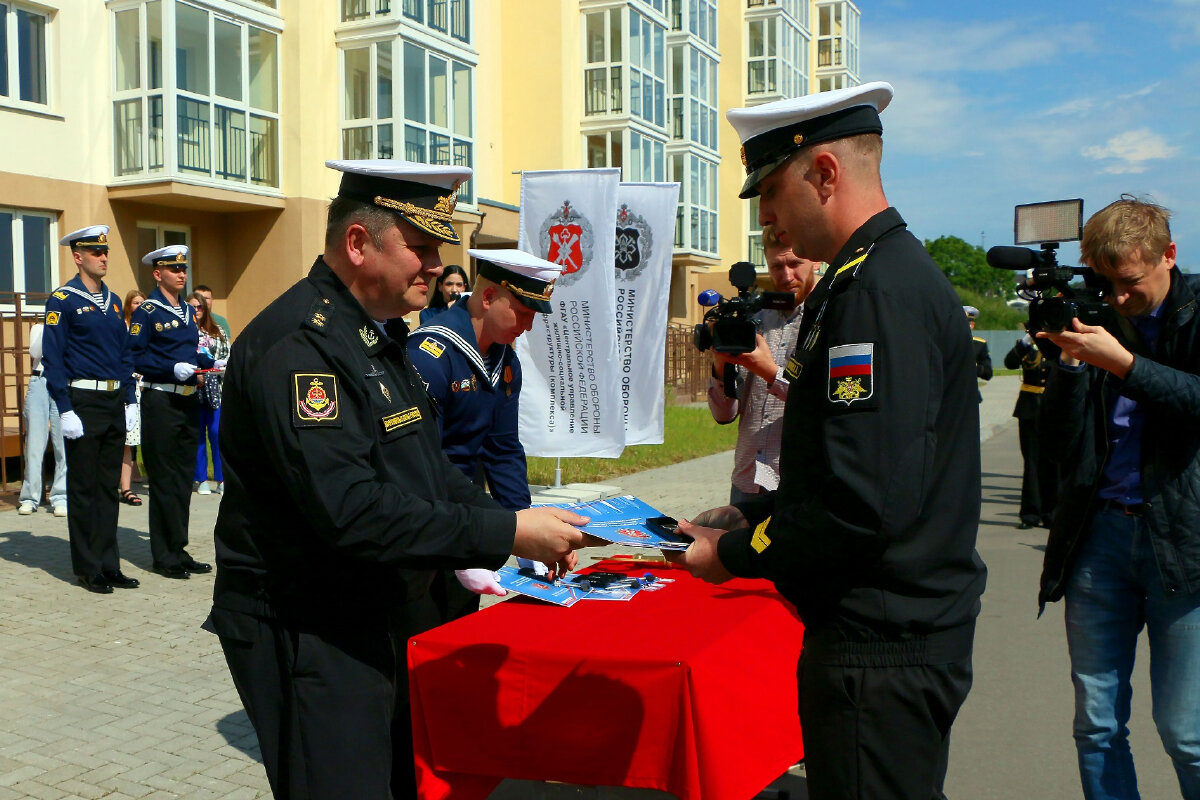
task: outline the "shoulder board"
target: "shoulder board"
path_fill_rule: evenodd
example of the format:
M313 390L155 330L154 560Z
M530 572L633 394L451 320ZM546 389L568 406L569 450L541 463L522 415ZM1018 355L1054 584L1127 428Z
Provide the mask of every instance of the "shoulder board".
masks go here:
M440 358L445 351L445 345L432 337L426 336L420 344L419 349L428 353L434 358Z
M972 337L975 342L984 343L988 342L987 341L986 339L979 337Z
M324 335L328 335L328 329L334 310L334 306L331 300L325 297L317 297L311 304L303 323L304 327L319 332Z
M144 301L138 308L144 310L148 314L153 313L155 305Z

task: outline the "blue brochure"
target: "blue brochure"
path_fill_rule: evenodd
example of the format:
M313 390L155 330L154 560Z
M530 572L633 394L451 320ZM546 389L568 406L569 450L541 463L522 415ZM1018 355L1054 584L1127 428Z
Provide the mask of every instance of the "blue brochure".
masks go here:
M496 572L499 585L507 591L531 597L565 607L570 607L580 599L580 593L577 588L560 585L558 581L551 583L540 577L531 574L528 570L520 571L517 567L503 566Z
M582 529L595 537L617 544L634 547L667 550L686 550L691 541L683 536L665 534L648 526L646 520L663 517L662 513L634 496L627 495L584 503L550 504L589 517L591 521Z

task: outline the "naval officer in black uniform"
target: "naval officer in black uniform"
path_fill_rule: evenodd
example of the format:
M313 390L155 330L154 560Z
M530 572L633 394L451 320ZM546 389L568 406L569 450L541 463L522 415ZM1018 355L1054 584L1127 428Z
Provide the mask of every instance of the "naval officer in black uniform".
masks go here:
M990 381L993 376L993 368L986 339L973 335L979 311L975 306L962 306L968 320L969 327L972 333L972 340L974 352L975 372L977 380ZM981 391L977 389L978 402L982 403L982 396Z
M43 369L48 391L59 411L66 449L68 524L73 570L82 586L95 593L111 593L114 588L136 588L140 582L121 573L117 539L118 504L117 489L126 430L136 412L135 383L120 299L103 283L108 261L108 226L100 225L80 229L63 237L59 244L70 247L79 275L54 291L47 301L43 342Z
M949 283L884 195L879 173L882 128L878 114L893 96L887 83L870 84L728 112L742 142L748 174L741 197L760 196L760 216L797 255L831 265L806 302L796 350L785 367L791 386L784 413L779 489L763 498L710 510L680 528L696 540L678 560L699 576L716 583L737 576L769 578L795 606L806 627L798 679L809 794L815 800L835 798L928 800L942 796L951 725L970 687L973 637L986 571L975 550L980 507L980 457L973 349L961 306Z
M476 277L471 294L418 329L408 340L409 356L438 407L443 449L451 461L469 478L475 479L477 467L483 467L491 496L504 508L514 511L530 507L526 456L518 434L518 413L522 368L511 343L531 328L536 314L549 312L554 282L563 267L519 250L467 250L476 262ZM458 571L453 575L444 572L434 581L430 594L441 624L479 609L479 593L504 594L489 570ZM531 561L520 566L536 568Z
M1027 332L1004 357L1004 366L1009 369L1021 369L1022 381L1013 413L1018 420L1019 443L1024 463L1018 529L1026 530L1038 526L1049 528L1057 500L1058 478L1058 465L1049 458L1041 458L1038 431L1038 419L1050 365Z
M460 241L452 225L457 187L471 175L470 169L381 160L327 162L344 175L329 212L324 251L306 277L260 313L234 343L223 391L221 442L227 484L215 530L218 566L213 608L205 628L219 635L236 687L256 732L273 793L280 798L381 800L416 797L408 701L405 642L414 632L407 609L426 592L435 569L499 568L511 553L557 564L585 541L577 527L585 518L559 509L505 510L485 495L443 454L435 410L407 355L404 314L421 309L441 268L439 246Z
M222 368L225 361L215 361L206 351L198 351L199 333L190 305L179 298L187 281L188 249L185 245L171 245L146 254L141 261L151 267L158 286L132 314L129 331L135 371L143 376L142 414L142 453L153 489L149 502L149 528L154 571L168 578L185 579L194 573L212 572L212 565L194 560L187 552L192 473L199 434L196 373L199 368Z

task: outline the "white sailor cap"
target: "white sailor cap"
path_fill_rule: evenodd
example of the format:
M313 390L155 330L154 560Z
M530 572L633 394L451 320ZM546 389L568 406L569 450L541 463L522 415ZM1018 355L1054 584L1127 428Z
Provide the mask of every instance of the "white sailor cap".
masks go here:
M883 133L879 113L892 101L893 87L885 82L872 82L863 85L783 100L747 108L731 108L726 115L742 142L741 159L748 175L739 196L744 200L758 195L756 185L795 152L803 147L866 133Z
M60 245L75 248L109 248L107 235L110 229L107 225L95 225L80 229L68 234L60 239Z
M491 250L479 249L468 249L468 254L476 259L477 273L509 290L524 305L538 312L547 313L551 311L550 301L555 281L563 271L562 266L516 249Z
M169 245L153 251L143 256L141 260L144 265L157 269L163 267L178 267L187 268L189 252L187 245Z
M968 305L964 305L963 310L969 320L974 320L978 317L979 313L978 308Z
M400 160L377 159L373 160L326 160L326 166L343 173L338 195L394 211L415 227L445 242L459 244L462 240L451 225L459 187L473 175L469 167L426 164Z

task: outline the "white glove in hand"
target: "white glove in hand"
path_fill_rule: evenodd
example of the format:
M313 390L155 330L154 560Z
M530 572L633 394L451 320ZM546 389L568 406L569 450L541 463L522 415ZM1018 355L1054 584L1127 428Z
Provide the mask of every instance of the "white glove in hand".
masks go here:
M1029 333L1025 333L1021 340L1021 344L1027 347L1033 346L1033 340Z
M135 404L129 404L125 406L125 415L126 431L131 433L137 426L139 421L138 406Z
M216 359L214 363L214 369L224 369L227 364L228 359Z
M195 365L179 362L174 365L173 374L178 381L185 381L196 373L197 368Z
M495 571L484 569L455 570L456 577L463 586L470 591L477 594L489 594L499 596L504 596L508 593L499 584Z
M74 411L67 411L60 415L62 435L68 439L76 439L82 437L84 433L83 423Z

